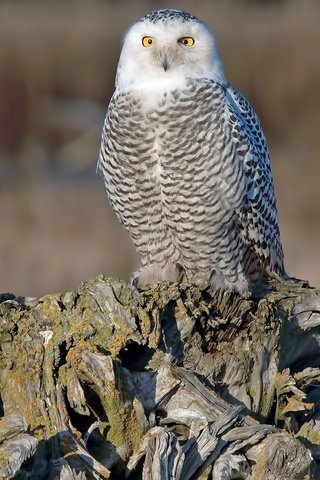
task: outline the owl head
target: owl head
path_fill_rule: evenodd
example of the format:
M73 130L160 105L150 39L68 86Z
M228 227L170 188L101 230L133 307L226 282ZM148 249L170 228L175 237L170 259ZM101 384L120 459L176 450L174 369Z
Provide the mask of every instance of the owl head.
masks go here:
M154 89L182 83L188 79L207 78L222 82L225 81L222 63L217 52L214 38L206 25L194 16L181 10L165 9L152 12L143 17L130 28L125 38L119 62L116 83L119 89Z

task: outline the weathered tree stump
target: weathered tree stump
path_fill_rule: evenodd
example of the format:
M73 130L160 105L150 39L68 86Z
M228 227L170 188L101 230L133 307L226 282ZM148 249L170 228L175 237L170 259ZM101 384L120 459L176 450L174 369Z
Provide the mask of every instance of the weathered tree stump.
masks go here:
M221 292L212 297L206 289L193 285L162 284L136 293L126 283L102 277L84 282L78 291L60 295L48 295L38 300L6 294L0 297L0 332L1 346L0 369L1 394L0 425L0 479L96 479L163 480L214 479L291 480L318 478L320 467L320 293L300 281L272 282L249 300L233 293Z

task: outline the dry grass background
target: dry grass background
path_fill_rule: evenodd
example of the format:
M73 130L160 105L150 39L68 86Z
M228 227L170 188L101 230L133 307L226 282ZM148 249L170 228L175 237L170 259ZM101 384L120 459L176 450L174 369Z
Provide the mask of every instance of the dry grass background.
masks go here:
M100 132L107 103L113 89L113 80L123 34L131 23L152 9L172 6L190 11L204 20L214 30L228 79L250 100L260 117L266 133L271 151L287 270L292 275L307 279L320 288L319 248L320 226L319 152L320 148L320 31L319 27L320 5L317 0L255 1L238 0L158 1L147 0L125 1L98 0L42 1L29 0L12 2L0 0L0 263L1 267L0 290L38 296L46 293L73 289L85 278L101 273L127 278L138 262L128 235L119 226L107 204L102 182L95 177L95 164L99 148Z

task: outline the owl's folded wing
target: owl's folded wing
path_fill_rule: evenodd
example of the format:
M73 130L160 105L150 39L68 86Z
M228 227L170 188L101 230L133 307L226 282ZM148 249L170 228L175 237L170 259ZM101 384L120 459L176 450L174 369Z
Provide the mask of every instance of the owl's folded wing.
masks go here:
M236 153L242 163L245 186L241 207L237 211L237 224L245 241L269 272L275 272L280 275L284 274L283 255L280 237L277 211L269 155L265 137L257 117L249 103L229 84L226 89L226 117L232 139L235 144Z

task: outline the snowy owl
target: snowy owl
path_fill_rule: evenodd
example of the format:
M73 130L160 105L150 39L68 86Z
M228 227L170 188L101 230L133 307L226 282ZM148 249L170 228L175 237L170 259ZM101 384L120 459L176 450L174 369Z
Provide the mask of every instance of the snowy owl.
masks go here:
M103 176L109 200L120 221L128 231L141 257L141 268L134 276L134 282L138 286L166 281L178 282L182 279L193 282L210 284L213 289L232 289L241 293L247 292L252 281L267 275L284 275L283 258L273 184L267 145L258 118L245 98L226 81L214 38L205 24L192 15L180 10L164 9L149 13L132 26L126 35L117 70L115 91L109 105L103 130L98 169Z

